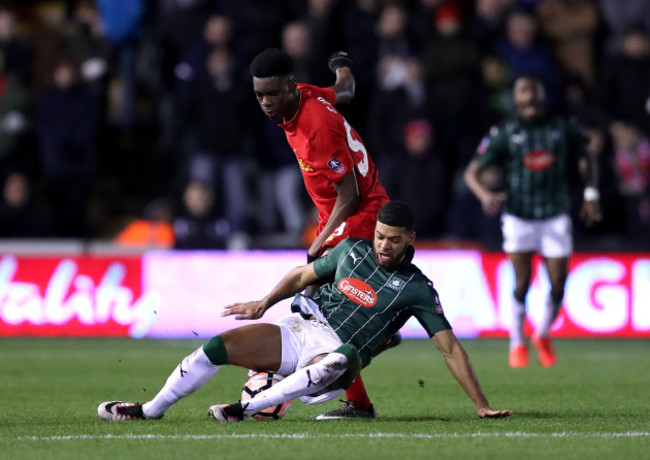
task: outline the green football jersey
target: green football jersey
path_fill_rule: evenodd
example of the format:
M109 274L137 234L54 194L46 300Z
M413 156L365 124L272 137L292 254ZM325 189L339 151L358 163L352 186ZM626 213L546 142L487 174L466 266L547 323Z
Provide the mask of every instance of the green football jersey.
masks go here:
M415 317L431 337L438 331L452 328L443 313L438 294L430 280L409 259L404 261L394 270L386 270L376 263L373 253L371 240L362 239L346 239L337 245L330 253L316 261L314 267L320 278L333 278L333 282L321 286L314 298L327 322L344 343L352 343L359 351L365 366L371 361L371 352L402 327L410 317Z
M494 126L478 147L475 159L483 166L495 165L502 168L505 175L507 199L504 205L504 212L525 219L544 219L568 213L570 209L569 171L577 166L579 157L586 155L586 140L574 123L564 117L551 117L528 122L517 119L509 121L498 128Z

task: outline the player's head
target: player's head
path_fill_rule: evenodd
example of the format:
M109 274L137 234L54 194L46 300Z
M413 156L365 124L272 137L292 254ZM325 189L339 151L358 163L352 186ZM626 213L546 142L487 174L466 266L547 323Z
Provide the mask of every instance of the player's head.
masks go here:
M525 120L530 120L539 117L543 114L545 98L545 92L543 84L540 78L532 74L525 74L517 77L514 83L513 94L518 116Z
M404 258L407 250L413 243L415 239L415 214L412 208L403 202L395 201L390 201L383 206L378 212L373 243L374 256L378 265L387 269L391 269L398 265Z
M253 84L256 97L264 113L271 118L279 119L283 117L291 118L298 109L299 101L297 90L297 84L294 74L294 64L292 58L284 51L274 48L268 48L257 55L250 64L250 71L253 77Z

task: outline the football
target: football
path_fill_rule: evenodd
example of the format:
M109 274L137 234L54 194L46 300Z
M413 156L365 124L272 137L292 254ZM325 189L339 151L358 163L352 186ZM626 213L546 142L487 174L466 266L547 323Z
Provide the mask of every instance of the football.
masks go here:
M276 373L268 372L260 372L253 375L247 380L242 389L241 400L243 402L253 397L257 394L271 387L283 379L284 377ZM270 407L251 416L258 420L277 420L285 416L289 411L293 401L288 401L282 404Z

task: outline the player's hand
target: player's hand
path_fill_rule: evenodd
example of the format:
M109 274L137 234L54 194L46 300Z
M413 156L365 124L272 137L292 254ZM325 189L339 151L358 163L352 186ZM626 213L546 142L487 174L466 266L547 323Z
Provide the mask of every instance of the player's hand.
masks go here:
M352 68L354 62L346 51L339 51L334 53L329 57L328 64L329 69L335 74L337 69L343 67L347 67Z
M580 212L580 216L588 227L602 220L602 215L601 213L599 201L584 201Z
M513 412L510 410L495 410L488 407L486 408L482 408L478 409L477 413L479 418L504 418L510 416Z
M507 195L504 193L497 193L489 192L484 195L480 199L482 206L483 212L487 215L492 216L498 214L500 210L502 204L506 199Z
M250 301L252 302L241 303L237 303L226 306L221 316L227 316L236 315L235 320L257 319L262 317L266 309L264 307L261 301Z

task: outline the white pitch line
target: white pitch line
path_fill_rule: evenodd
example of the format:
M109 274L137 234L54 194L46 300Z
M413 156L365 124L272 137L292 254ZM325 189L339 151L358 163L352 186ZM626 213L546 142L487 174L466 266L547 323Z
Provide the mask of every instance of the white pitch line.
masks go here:
M116 435L109 434L103 435L72 435L50 436L21 436L13 439L31 441L58 441L81 440L210 440L245 439L349 439L354 438L361 439L366 438L371 439L384 438L421 439L459 439L482 438L629 438L650 437L650 432L596 432L592 433L570 432L540 433L515 432L497 433L479 433L437 433L432 434L424 433L417 434L389 433L329 434L323 434L319 435L306 433L284 434L239 434L235 433L227 434L195 435L126 434Z

